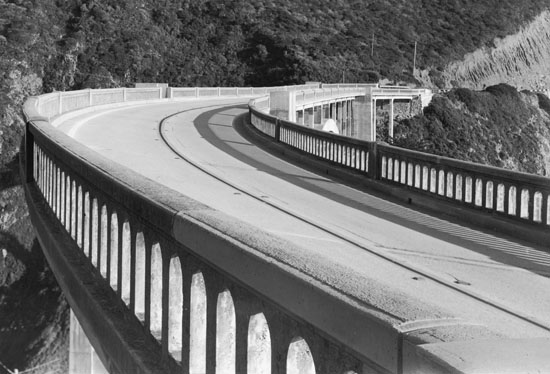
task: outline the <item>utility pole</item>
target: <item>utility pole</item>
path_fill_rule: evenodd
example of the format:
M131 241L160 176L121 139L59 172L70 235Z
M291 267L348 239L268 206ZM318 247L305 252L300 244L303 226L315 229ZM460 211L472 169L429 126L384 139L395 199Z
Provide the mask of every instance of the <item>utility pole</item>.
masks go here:
M371 56L372 68L370 69L374 70L374 61L373 57L374 49L374 41L375 43L374 36L374 31L372 35L371 48Z
M374 31L372 35L371 50L371 58L372 60L374 49Z
M416 60L417 50L417 41L415 41L414 49L413 66L413 77L415 73Z

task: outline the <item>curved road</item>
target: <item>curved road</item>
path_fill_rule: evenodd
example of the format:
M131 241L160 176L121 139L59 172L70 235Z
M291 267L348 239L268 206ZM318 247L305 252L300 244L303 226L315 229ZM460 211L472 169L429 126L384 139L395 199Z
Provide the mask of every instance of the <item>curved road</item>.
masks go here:
M374 306L391 313L406 321L457 317L466 321L483 324L508 337L550 337L550 255L542 248L477 231L408 208L351 188L278 159L254 145L241 135L247 98L192 100L111 109L103 112L84 114L61 123L58 128L103 155L156 181L223 212L295 243L301 248L300 256L316 256L335 270L326 274L327 282L345 280L347 271L362 275L362 284L357 285ZM388 289L416 301L410 305L388 300L385 293Z

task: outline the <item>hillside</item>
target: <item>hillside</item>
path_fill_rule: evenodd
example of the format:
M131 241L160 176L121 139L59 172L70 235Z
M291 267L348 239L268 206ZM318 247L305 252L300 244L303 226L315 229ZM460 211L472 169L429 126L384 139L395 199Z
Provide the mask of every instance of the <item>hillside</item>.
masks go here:
M546 176L550 175L550 100L545 95L532 93L527 91L519 92L509 85L501 84L489 87L483 91L474 91L464 88L454 89L446 93L434 96L429 106L424 109L424 113L398 122L395 127L393 144L402 147L479 163Z
M430 79L428 72L419 71L417 78L425 85L437 85L441 87L465 87L479 90L485 87L501 83L507 83L520 89L543 90L550 88L550 28L550 11L544 11L531 22L523 27L518 33L495 39L492 45L486 46L467 54L461 59L449 63L437 77L437 79Z
M51 359L65 364L67 307L41 255L30 224L17 174L17 155L24 128L20 110L26 97L46 92L85 88L132 86L136 82L166 82L173 86L270 85L300 83L310 80L328 82L375 81L379 78L416 82L412 75L414 43L418 43L417 67L431 83L461 79L443 76L453 63L481 48L491 48L495 42L518 32L548 8L548 0L513 1L471 0L451 1L403 0L368 1L350 0L306 0L298 2L289 0L229 0L225 1L193 0L170 1L142 0L0 0L0 248L5 249L0 266L0 360L12 368L25 369ZM31 317L38 305L44 305L34 322Z

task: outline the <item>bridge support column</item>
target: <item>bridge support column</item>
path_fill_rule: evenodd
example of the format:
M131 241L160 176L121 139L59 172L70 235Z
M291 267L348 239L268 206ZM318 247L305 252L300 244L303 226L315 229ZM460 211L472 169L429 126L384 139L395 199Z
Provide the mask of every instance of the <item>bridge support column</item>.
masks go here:
M391 98L390 103L389 123L388 134L390 139L393 138L394 130L394 99L392 99Z
M341 134L344 135L347 133L348 121L348 102L346 99L342 104L342 125Z
M307 109L308 117L307 116L306 126L313 128L314 126L314 116L315 110L314 112L314 107Z
M72 310L70 311L70 337L69 360L69 374L108 374L108 371L106 370L84 332Z
M340 131L341 129L341 102L339 101L338 100L335 104L335 114L334 119Z
M351 135L354 137L362 140L373 141L372 135L371 122L371 102L370 97L364 96L360 96L355 98L353 102L353 125L354 133Z
M295 92L285 91L270 92L270 114L271 114L279 118L287 120L292 122L296 122L296 101Z
M376 122L377 121L376 114L376 100L374 97L371 102L371 112L372 116L371 119L371 137L372 141L376 141L377 137Z
M315 128L316 126L317 125L321 123L322 111L322 106L315 106L313 107L314 115L314 119L312 127Z

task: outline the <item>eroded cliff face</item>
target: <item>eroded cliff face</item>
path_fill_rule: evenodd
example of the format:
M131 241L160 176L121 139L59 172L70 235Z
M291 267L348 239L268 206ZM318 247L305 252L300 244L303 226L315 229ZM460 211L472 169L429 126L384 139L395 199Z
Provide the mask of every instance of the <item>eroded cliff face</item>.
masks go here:
M522 28L519 33L500 39L495 39L492 47L486 47L465 55L463 59L449 64L443 71L436 74L425 71L419 71L417 77L425 86L439 86L440 88L463 87L474 89L479 89L500 83L507 83L521 90L526 89L538 91L550 88L550 11L544 11L530 23ZM438 76L437 82L432 77Z

